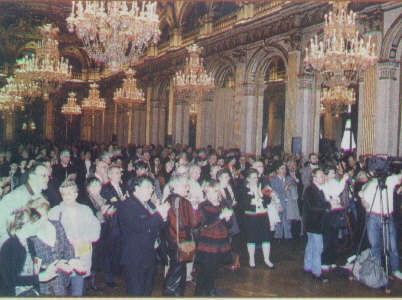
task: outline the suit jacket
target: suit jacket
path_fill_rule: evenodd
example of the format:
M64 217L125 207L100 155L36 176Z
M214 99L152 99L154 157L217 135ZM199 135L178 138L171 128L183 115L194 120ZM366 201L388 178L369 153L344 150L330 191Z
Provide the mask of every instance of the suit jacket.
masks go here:
M303 197L303 218L306 232L316 233L321 234L323 227L323 218L326 213L330 211L330 203L325 200L325 196L323 192L313 183L312 185L308 186L304 192Z
M101 196L107 200L108 204L110 204L115 205L117 201L118 202L123 200L110 182L109 182L102 186L101 195ZM126 191L122 184L119 184L120 187L123 194L124 195Z
M281 178L279 176L275 176L269 180L271 186L278 196L280 200L282 205L284 205L286 200L287 201L288 201L287 197L287 193L285 189L285 184L288 183L292 182L291 178L290 178L287 176L285 176L285 182L283 182Z
M117 217L121 233L122 250L121 263L123 265L127 265L131 267L141 267L141 268L154 266L156 258L156 253L154 247L155 241L163 223L162 218L159 213L150 213L137 198L133 196L124 201L117 203Z

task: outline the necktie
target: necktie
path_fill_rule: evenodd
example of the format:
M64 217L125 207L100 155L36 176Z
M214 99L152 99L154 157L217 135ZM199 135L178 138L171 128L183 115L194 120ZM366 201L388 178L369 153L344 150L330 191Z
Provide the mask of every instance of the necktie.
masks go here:
M156 209L156 206L154 204L151 200L147 200L149 201L146 201L146 203L148 206L152 211Z
M229 191L227 187L225 188L224 189L226 202L229 207L230 208L231 208L233 201L233 200Z

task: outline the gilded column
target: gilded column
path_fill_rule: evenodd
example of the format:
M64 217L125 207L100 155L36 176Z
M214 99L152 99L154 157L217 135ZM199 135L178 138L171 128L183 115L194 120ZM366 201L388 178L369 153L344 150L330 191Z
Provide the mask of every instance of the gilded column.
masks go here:
M159 101L152 101L151 104L152 118L151 125L152 123L151 130L151 142L155 145L156 145L160 142L159 141L158 133L160 125L159 122L160 118L159 117Z
M284 151L290 153L291 149L292 137L294 137L296 132L296 121L295 123L296 117L297 95L297 79L298 69L300 61L300 51L291 51L288 55L288 60L287 77L288 75L285 109L285 119L284 142Z
M374 143L375 125L376 103L376 66L370 66L365 70L363 81L360 81L359 88L359 103L358 128L357 147L358 155L363 154L374 154Z
M183 145L188 145L189 143L189 135L190 109L190 105L188 101L183 101L182 104L182 134L181 143L185 144Z
M233 123L233 146L237 148L243 148L244 144L241 139L242 137L242 119L245 111L243 106L243 88L242 84L244 83L245 70L246 66L245 61L246 56L242 54L238 56L234 56L236 62L235 79L234 100ZM243 151L245 149L240 149Z
M10 141L14 140L15 130L15 114L14 114L10 112L5 114L5 123L4 121L5 127L5 139L6 141Z
M54 136L54 104L48 97L44 97L45 109L45 127L45 138L49 140L53 140Z
M146 99L146 127L145 140L145 144L149 145L151 142L151 100L152 86L148 85L150 86L147 86Z
M133 120L133 106L134 105L130 104L128 106L128 113L127 111L128 119L128 128L127 139L127 143L129 146L132 142L132 140L133 132L132 134Z

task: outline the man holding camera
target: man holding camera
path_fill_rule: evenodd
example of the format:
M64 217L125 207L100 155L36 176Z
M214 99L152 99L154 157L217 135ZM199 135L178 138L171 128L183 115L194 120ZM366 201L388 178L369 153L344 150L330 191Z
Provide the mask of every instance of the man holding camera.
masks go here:
M384 234L388 236L389 246L389 255L391 270L394 277L398 279L402 280L402 274L399 269L399 258L397 244L397 236L393 213L394 211L394 193L395 187L402 183L402 175L400 171L399 174L394 174L384 178L379 178L373 177L363 186L362 190L359 194L362 200L362 203L366 211L367 233L371 248L372 253L380 262L383 250L383 246L383 223L388 222L388 232L384 232Z

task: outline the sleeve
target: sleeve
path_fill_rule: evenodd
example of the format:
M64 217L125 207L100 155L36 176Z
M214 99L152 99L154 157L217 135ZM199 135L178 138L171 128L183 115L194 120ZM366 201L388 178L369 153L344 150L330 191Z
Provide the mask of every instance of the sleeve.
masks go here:
M82 205L83 215L82 213L83 223L82 225L84 230L81 233L84 235L84 239L91 242L95 242L99 239L100 233L101 228L99 220L98 220L90 209L90 208L84 205Z
M117 212L116 212L119 225L122 230L131 232L140 233L148 231L152 231L157 230L162 226L163 220L159 213L157 212L146 217L140 214L136 211L127 209L125 202L120 204L117 208Z

